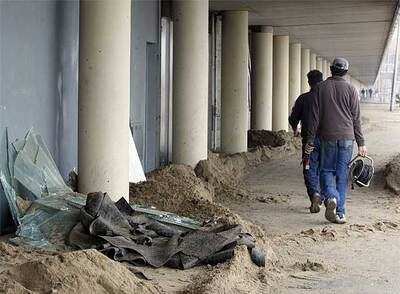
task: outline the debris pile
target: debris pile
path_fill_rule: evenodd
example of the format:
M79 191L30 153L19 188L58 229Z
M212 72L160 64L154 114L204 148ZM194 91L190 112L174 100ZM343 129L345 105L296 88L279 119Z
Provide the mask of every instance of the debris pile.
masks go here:
M289 154L301 148L301 141L297 138L293 137L290 133L283 131L276 132L261 130L262 131L250 130L248 138L250 151L246 152L231 154L216 153L210 152L207 160L200 161L195 168L196 175L215 188L215 199L222 200L226 198L231 198L237 196L242 193L232 188L237 186L238 181L252 168L258 166L259 164L272 158L276 159Z
M115 293L162 293L161 287L148 283L137 277L126 267L120 263L114 262L96 250L84 250L82 251L68 252L52 256L48 256L27 261L18 264L14 264L0 274L0 292L5 293Z
M266 130L248 130L248 148L267 147L278 147L283 146L289 144L298 144L297 139L298 138L294 138L292 134L283 130L275 132Z
M2 232L6 232L17 228L16 237L12 240L18 244L26 243L36 248L59 249L65 247L65 240L69 232L78 219L80 210L77 206L84 204L84 196L73 192L64 182L49 152L40 135L35 133L31 128L25 137L10 143L6 129L1 139L0 166L0 203L2 203Z
M189 219L180 219L176 221L169 219L154 219L155 214L145 213L131 206L122 198L115 204L106 193L97 192L88 194L87 203L81 211L80 221L70 233L70 243L82 249L89 248L97 248L106 255L117 261L127 261L135 265L148 264L154 267L166 266L176 268L186 269L201 264L217 264L233 257L235 246L240 245L246 245L254 262L260 266L265 266L265 260L263 254L255 248L255 241L251 235L242 233L242 228L238 225L229 226L225 225L202 227L197 223Z
M130 184L130 200L131 204L153 206L160 210L172 212L182 216L185 216L203 220L211 217L215 211L209 209L209 204L213 202L214 196L214 189L212 185L205 183L202 179L198 178L191 167L183 165L169 165L147 174L147 181L135 184L133 183Z
M400 194L400 155L397 155L393 160L386 165L385 175L386 177L386 186L391 190L397 194Z
M136 192L131 197L138 202L131 205L122 198L115 204L106 193L97 192L84 195L73 192L64 182L41 137L30 130L24 138L9 144L7 131L3 137L2 147L7 155L2 158L0 173L2 200L7 206L16 229L16 238L10 239L12 243L56 252L77 249L96 249L115 261L124 261L136 265L146 264L155 267L165 266L184 269L203 264L216 264L233 258L235 246L245 245L248 249L251 258L258 266L265 266L265 258L263 253L255 248L256 238L242 232L242 226L233 223L233 219L228 217L219 223L213 218L217 215L228 216L229 212L212 203L214 189L195 175L194 170L186 166L171 166L155 173L160 179L136 185L132 185L132 190ZM154 209L148 205L160 205L173 211L189 212L202 211L207 213L208 223L199 222L189 218L181 217L171 212L165 212ZM163 198L157 195L165 193ZM140 205L140 200L147 206ZM205 213L201 219L206 219ZM203 209L197 209L203 205Z

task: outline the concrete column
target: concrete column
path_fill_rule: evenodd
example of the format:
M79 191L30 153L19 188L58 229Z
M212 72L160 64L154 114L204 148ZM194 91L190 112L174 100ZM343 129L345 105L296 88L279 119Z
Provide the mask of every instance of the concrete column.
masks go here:
M288 130L288 116L289 76L289 36L274 36L273 43L273 113L273 120L272 127L273 131Z
M304 49L303 47L302 51L301 70L301 93L304 93L309 91L309 86L308 82L307 75L310 70L310 50L308 49Z
M129 153L128 149L129 143L130 76L131 0L119 0L117 1L80 1L79 76L78 140L79 192L84 193L99 191L108 192L113 200L117 200L122 197L129 198L129 184L128 171Z
M173 82L173 104L172 159L174 163L183 164L194 166L201 160L206 159L208 150L207 142L208 136L208 59L208 0L201 0L197 1L172 1L172 12L174 23L174 31Z
M316 69L323 73L323 64L322 59L321 57L317 57L316 60Z
M315 53L311 53L310 56L310 70L315 70L316 68L316 59L317 57Z
M301 43L294 43L290 44L289 61L289 109L291 109L295 101L300 94L302 89L301 85L302 79L301 80L302 74L301 68L302 62L302 58ZM309 62L306 63L309 64Z
M252 105L251 120L252 129L261 130L272 130L272 90L273 54L273 27L262 27L260 32L256 32L252 33Z
M322 61L323 77L324 81L327 77L327 62L324 58Z
M222 28L222 37L221 96L221 148L223 152L230 153L244 152L247 151L248 110L248 11L228 11L223 13Z

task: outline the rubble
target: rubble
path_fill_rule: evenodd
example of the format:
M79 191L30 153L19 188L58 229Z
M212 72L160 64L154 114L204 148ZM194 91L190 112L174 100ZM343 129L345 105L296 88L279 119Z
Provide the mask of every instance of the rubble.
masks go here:
M265 130L248 130L248 148L267 147L278 147L291 144L298 145L300 142L298 138L294 138L292 134L283 130L276 132Z
M136 184L130 183L130 204L153 206L160 210L167 211L180 215L202 220L212 217L213 211L206 209L200 209L213 202L214 196L214 189L212 185L205 183L202 179L198 178L191 167L183 165L171 165L161 168L148 174L146 182Z
M126 267L120 263L114 262L96 250L83 250L81 251L69 252L40 258L13 265L0 273L0 292L5 293L115 293L163 293L162 289L155 284L148 283L137 277Z
M220 190L221 183L230 185L245 174L246 170L283 151L290 151L292 147L286 145L276 148L258 148L251 152L231 155L210 154L210 159L202 164L203 168L210 171L208 181L197 174L192 167L181 165L171 165L150 173L147 182L130 185L130 202L121 207L116 203L118 209L131 208L135 217L145 217L151 223L161 224L171 232L171 228L180 229L178 236L183 240L192 234L217 234L222 227L226 230L234 229L234 244L214 248L210 255L186 264L194 265L207 263L216 264L231 259L222 266L226 269L221 271L221 265L213 267L209 275L199 277L199 282L204 278L212 284L231 283L231 277L236 277L237 281L227 288L233 291L241 289L247 278L242 277L242 265L246 264L247 277L253 277L256 284L260 272L254 262L261 266L265 265L261 252L266 252L267 260L274 260L274 254L269 245L264 231L256 225L244 220L217 202L219 198L214 194ZM2 286L7 291L55 291L64 292L68 289L90 293L101 291L102 284L85 285L83 279L79 285L71 285L68 281L60 286L57 279L68 279L61 275L54 274L50 279L39 276L53 270L43 265L42 259L51 265L59 261L64 264L55 265L64 271L64 266L84 278L91 275L92 259L104 261L104 254L115 260L123 260L134 252L118 243L112 243L116 233L108 227L109 221L98 223L98 213L92 215L91 220L85 226L82 215L88 200L86 196L72 191L62 180L58 182L53 180L61 178L49 153L43 151L46 164L38 168L35 156L31 156L32 170L41 172L42 167L46 172L39 182L40 190L35 188L36 180L24 182L24 190L19 190L21 183L10 181L11 185L7 186L8 180L1 186L1 190L15 196L10 203L15 207L17 212L15 220L18 227L16 237L10 240L15 244L29 246L34 254L32 259L27 258L14 265L9 264L4 272L0 276L0 281L9 281ZM24 139L24 143L19 141L17 150L24 150L26 144L34 146L35 150L46 149L40 137L31 130ZM123 216L128 222L125 232L131 234L137 229L156 232L142 222L134 223L131 216ZM31 281L21 275L34 267L42 269L34 276L43 283ZM137 286L143 285L143 293L156 293L159 289L152 284L145 284L141 282ZM69 262L70 255L82 259L81 270L74 269L75 265ZM180 268L189 259L180 257L176 264ZM95 243L86 244L77 242L83 234L87 236L82 240ZM100 231L93 231L94 223L99 224ZM136 255L134 261L149 261ZM44 248L47 253L43 255L37 254ZM106 258L114 267L118 264ZM163 262L152 265L161 266L168 263ZM238 239L243 237L247 238L246 243ZM113 289L114 283L105 286ZM20 178L24 179L24 173L20 172ZM80 251L69 252L78 247ZM140 238L146 243L150 239ZM97 251L85 249L94 247ZM197 243L196 236L191 242ZM94 267L101 266L95 261ZM116 276L109 280L119 280ZM111 275L112 271L102 274ZM51 177L52 181L48 181L46 177ZM260 250L254 249L254 243ZM235 253L231 250L237 246ZM220 182L217 175L221 175ZM203 291L207 292L202 284ZM215 242L220 245L224 243Z
M386 182L386 186L391 190L397 194L400 194L400 155L398 155L392 159L386 166L385 172Z

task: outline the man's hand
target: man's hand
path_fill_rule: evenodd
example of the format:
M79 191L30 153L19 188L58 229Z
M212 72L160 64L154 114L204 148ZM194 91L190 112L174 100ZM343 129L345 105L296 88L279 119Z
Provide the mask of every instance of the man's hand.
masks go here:
M305 153L307 154L311 154L313 152L314 148L312 145L306 144L305 149Z
M363 157L367 156L367 150L366 146L359 146L358 149L358 155L362 156Z

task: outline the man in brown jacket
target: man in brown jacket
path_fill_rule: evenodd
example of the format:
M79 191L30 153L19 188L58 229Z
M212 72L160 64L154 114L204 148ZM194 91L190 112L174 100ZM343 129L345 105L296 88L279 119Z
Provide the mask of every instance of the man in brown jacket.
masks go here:
M321 184L321 192L322 196L325 200L326 209L325 214L326 219L335 223L345 223L345 204L348 187L348 179L349 165L353 152L354 139L358 146L358 153L362 156L367 156L367 151L361 127L360 105L357 90L343 78L347 73L349 66L348 60L341 58L336 58L331 67L332 76L323 82L319 84L318 93L315 97L310 114L310 124L307 139L306 152L310 153L314 150L312 144L318 131L321 142L320 152L321 152L320 174Z

